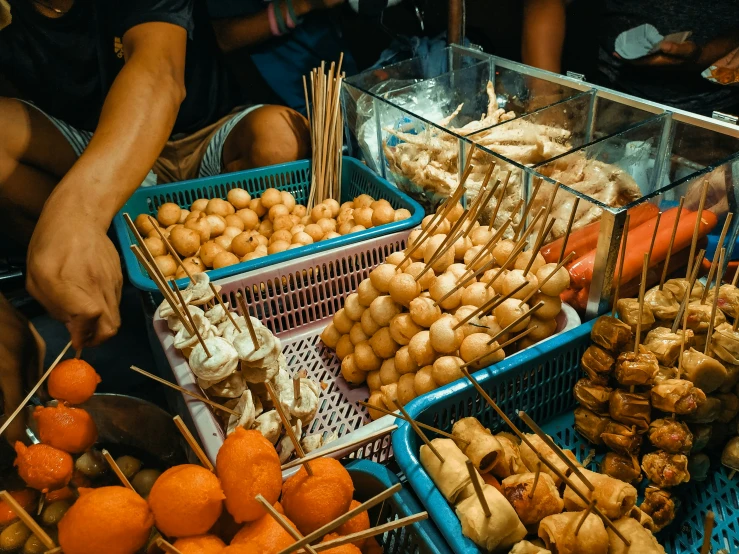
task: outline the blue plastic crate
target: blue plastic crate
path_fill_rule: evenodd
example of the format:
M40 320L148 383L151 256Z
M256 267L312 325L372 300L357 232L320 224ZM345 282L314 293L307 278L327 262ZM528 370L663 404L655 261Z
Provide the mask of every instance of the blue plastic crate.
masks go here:
M306 160L160 186L141 188L134 193L115 217L113 223L114 229L122 248L125 263L129 277L134 286L144 291L156 291L157 287L130 250L130 245L137 242L125 223L122 215L127 212L133 219L142 212L155 216L160 205L171 201L186 209L198 198L225 198L229 190L239 187L245 189L254 197L258 198L264 190L271 187L290 192L295 196L297 203L305 205L309 196L311 175L309 161ZM386 199L395 209L406 208L412 213L410 218L278 253L208 272L212 281L259 269L300 257L312 255L339 247L410 229L420 224L424 216L423 207L354 158L344 157L342 169L341 202L349 201L361 194L368 194L377 199ZM187 285L187 279L180 279L177 286L183 287Z
M376 537L383 546L385 554L452 554L430 520L425 520L387 533L381 536ZM365 460L355 460L346 465L355 486L354 498L362 503L399 482L397 476L384 466ZM379 525L416 514L424 510L406 486L380 505L369 511L370 522L372 526Z
M584 459L593 446L574 430L573 408L577 406L572 393L573 385L583 376L580 366L581 355L591 343L590 334L594 320L547 341L539 349L535 346L523 352L513 360L506 359L496 365L475 374L478 382L520 429L529 432L528 428L516 415L516 410L525 410L560 447L574 450L580 460ZM714 552L721 548L732 554L739 552L739 490L729 479L725 468L712 467L708 481L691 483L678 489L682 506L675 522L657 536L669 554L693 554L699 551L703 538L703 518L709 509L716 514L716 525L712 536ZM417 495L456 554L477 554L482 551L470 540L463 536L461 526L452 506L444 498L423 468L418 457L421 441L407 424L402 423L394 434L392 443L396 460ZM472 384L461 380L415 400L405 407L414 419L450 432L454 422L463 417L475 417L494 432L510 431L505 424L480 396Z

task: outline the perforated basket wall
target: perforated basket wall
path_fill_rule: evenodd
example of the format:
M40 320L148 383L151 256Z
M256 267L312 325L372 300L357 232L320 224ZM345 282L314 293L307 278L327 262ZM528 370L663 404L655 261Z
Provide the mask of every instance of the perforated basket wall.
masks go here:
M376 538L382 544L385 554L452 554L430 520L426 520L388 532ZM365 460L358 460L348 463L347 468L353 480L355 488L354 498L362 503L399 482L398 478L384 466ZM385 524L424 511L406 485L401 490L382 504L369 510L369 518L372 526Z
M127 213L133 218L143 213L155 216L159 206L169 201L188 209L197 198L226 198L228 191L234 188L244 188L254 197L260 197L263 191L271 187L290 192L295 196L297 202L305 205L310 191L310 164L307 160L289 163L161 186L141 188L134 193L113 220L113 227L122 248L125 265L131 282L140 290L157 291L156 286L130 250L130 245L137 243L123 220L123 214ZM421 223L424 213L419 204L354 158L344 157L342 171L341 202L349 201L361 194L368 194L377 199L385 199L396 209L405 208L411 212L411 217L405 220L382 225L358 232L215 270L209 271L212 281L281 263L299 257L312 255L405 230L409 230ZM178 286L186 286L187 280L178 280Z
M368 397L367 387L351 388L340 378L340 363L334 353L326 348L320 340L320 333L343 304L344 297L353 292L361 281L392 252L404 249L409 232L405 231L358 244L347 246L308 258L301 258L243 275L219 281L222 297L233 306L238 306L235 295L239 292L244 295L251 315L258 318L280 338L290 373L305 369L309 376L326 387L321 393L318 414L306 430L306 434L335 432L340 438L337 444L372 434L395 423L394 418L387 417L371 422L366 410L356 403ZM201 402L187 397L186 405L208 456L213 460L225 437L223 429L210 408ZM178 384L202 395L186 360L173 346L173 337L165 321L154 315L154 329ZM390 457L390 439L386 436L355 447L350 455L357 458L366 458L383 463Z
M582 377L580 362L581 355L591 343L590 333L594 320L553 338L543 344L523 351L513 364L508 359L475 375L479 383L520 429L528 429L516 415L516 410L524 410L563 448L572 449L582 461L593 447L574 430L573 410L576 404L572 392L573 385ZM692 482L676 490L683 505L675 522L657 536L668 554L694 554L699 551L703 538L703 520L708 509L716 514L716 526L712 536L715 553L719 547L733 554L739 551L739 498L735 484L728 479L727 471L713 459L708 481ZM418 458L421 441L405 423L393 435L393 450L397 462L455 553L474 554L481 552L471 541L463 536L458 518L423 468ZM505 424L485 402L469 382L459 382L433 392L410 403L406 409L414 419L450 432L454 422L463 417L475 417L494 432L508 430ZM599 455L589 468L595 472Z

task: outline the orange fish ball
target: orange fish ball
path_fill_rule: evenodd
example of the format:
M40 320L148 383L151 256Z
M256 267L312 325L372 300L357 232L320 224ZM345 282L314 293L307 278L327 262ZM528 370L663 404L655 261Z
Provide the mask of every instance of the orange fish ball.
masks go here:
M61 362L53 369L47 380L48 393L55 399L73 404L81 404L88 400L94 393L97 386L101 381L100 377L88 362L80 359L69 359Z
M325 554L362 554L362 551L358 547L351 543L328 549L321 551ZM328 542L341 537L335 533L330 533L323 538L322 543Z
M199 536L187 537L178 539L173 545L181 554L221 554L226 545L220 538L214 535L201 535Z
M231 545L236 545L247 544L257 547L260 554L276 554L296 542L285 529L269 514L266 514L255 521L246 524L236 535L231 541ZM284 512L279 502L274 505L278 512L282 513ZM295 524L287 518L285 518L293 529L297 530Z
M63 451L76 454L85 452L96 442L98 434L96 425L89 413L83 409L68 407L60 403L54 407L43 407L39 406L34 409L33 416L37 422L39 438L41 442Z
M72 478L73 465L72 456L63 451L46 444L35 444L27 446L21 442L15 442L15 451L18 456L14 464L18 469L18 474L29 487L45 492L65 487Z

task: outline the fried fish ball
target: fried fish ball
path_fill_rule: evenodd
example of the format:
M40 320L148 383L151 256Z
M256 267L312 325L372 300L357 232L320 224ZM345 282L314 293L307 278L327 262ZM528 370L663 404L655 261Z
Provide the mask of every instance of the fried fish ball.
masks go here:
M459 306L461 301L463 292L461 288L457 288L457 280L452 274L445 273L437 276L429 289L429 293L434 301L438 302L441 307L446 310L451 310ZM440 300L454 289L455 289L445 300Z
M412 337L417 333L423 330L423 328L415 323L409 313L401 313L392 318L390 323L389 330L392 337L395 342L401 345L407 345Z
M398 405L397 390L397 383L390 383L390 384L381 386L382 398L386 409L391 410L397 410Z
M464 262L467 267L474 270L477 270L490 263L492 259L490 252L483 252L473 264L473 259L478 256L481 250L483 250L483 246L473 246L468 249L464 256Z
M562 305L561 299L557 296L549 296L539 292L532 297L529 301L532 307L541 302L545 304L536 312L536 316L541 319L554 319L560 313Z
M233 238L231 244L231 250L237 257L242 257L249 253L254 252L259 245L259 241L252 236L251 234L244 232ZM204 262L207 262L203 257L203 250L205 245L202 246L200 255Z
M461 304L479 307L484 305L486 302L490 301L494 294L493 288L486 288L485 283L479 282L475 282L464 288L463 294L462 292Z
M473 245L471 239L465 236L466 237L461 237L455 241L454 246L454 258L457 263L463 261L466 253Z
M364 333L369 337L373 336L381 327L373 320L370 309L366 309L362 316L360 320L360 324Z
M269 239L272 235L274 231L274 227L271 221L265 220L261 222L258 227L257 230L260 235L264 236Z
M290 192L286 191L280 191L281 199L281 203L287 207L290 212L292 212L296 206L296 201L294 196Z
M369 342L365 341L354 346L354 359L358 368L363 371L367 372L369 371L380 370L382 359L376 355Z
M366 308L359 302L359 293L352 293L346 297L344 304L344 309L346 314L351 320L356 322L360 320L363 313Z
M365 307L369 307L374 300L382 294L377 288L376 290L369 277L361 282L357 289L358 300L359 304Z
M387 294L389 291L389 285L392 278L396 275L398 271L397 267L391 264L385 264L387 263L379 265L370 272L370 279L374 287L383 294Z
M394 211L394 217L393 221L398 222L398 221L402 221L410 218L412 216L411 215L410 211L404 208L402 208Z
M321 219L328 218L332 218L332 211L330 207L323 204L318 204L312 209L310 214L312 222L315 223ZM355 221L359 222L355 217Z
M343 334L348 334L353 326L354 321L347 316L345 308L341 308L335 313L333 318L333 322L339 332Z
M513 268L522 270L526 268L531 259L533 252L529 250L521 253L516 259ZM547 263L541 253L537 251L529 271L536 274L540 268Z
M403 271L407 274L411 275L416 281L420 287L420 290L427 290L435 278L434 270L429 268L419 279L418 277L421 273L426 268L426 264L423 262L414 262L408 264Z
M303 245L313 244L313 239L308 233L302 232L298 232L292 236L292 244L296 244Z
M546 295L551 296L558 296L570 286L570 277L568 271L563 267L559 268L553 276L549 280L544 283L544 281L554 270L558 265L554 263L548 263L539 268L536 274L539 283L543 283L541 286L541 292Z
M487 330L483 327L484 323L479 316L474 316L460 327L465 337L474 333L484 332ZM461 305L455 312L455 318L461 322L472 313L477 310L477 307L473 305Z
M417 371L413 380L413 389L417 396L428 393L440 387L438 386L434 380L433 372L434 368L432 365L427 365Z
M410 303L409 310L413 322L422 327L428 328L441 317L441 310L439 306L435 304L431 298L420 296Z
M352 327L349 333L350 338L351 342L355 345L361 342L370 340L370 336L366 335L362 329L361 324L357 322Z
M205 198L196 199L192 204L190 208L191 212L199 211L205 213L209 200L210 199Z
M335 232L337 227L336 221L333 219L324 218L319 220L316 224L310 224L306 227L310 228L306 232L312 235L316 235L320 232L321 237L317 239L314 236L314 240L320 240L329 232Z
M155 226L149 218L151 216L142 213L137 216L134 221L134 224L139 233L145 236L152 232L156 233Z
M157 212L157 221L164 227L179 223L181 213L181 209L179 205L170 202L166 202L160 206Z
M238 210L242 209L247 208L251 200L251 195L245 190L241 188L232 188L227 194L227 200Z
M460 358L456 356L443 356L434 361L432 367L431 374L437 386L443 386L464 377L464 376L460 368L464 361Z
M401 376L398 382L397 393L398 399L401 405L405 405L412 401L417 396L415 392L415 373L410 373Z
M211 230L210 237L213 238L220 236L225 230L227 226L226 223L225 218L219 215L215 214L211 214L206 216L206 220L210 226Z
M266 210L270 210L274 206L282 203L282 197L280 191L275 188L267 188L262 194L260 198L262 205Z
M330 198L323 201L322 203L327 206L331 211L331 215L328 217L335 217L339 214L340 210L340 205L338 201L332 198Z
M274 231L268 242L270 245L278 241L283 241L291 243L292 239L292 235L290 231L286 229L282 229Z
M175 274L175 279L180 279L186 277L185 269L192 275L203 273L206 269L204 265L200 259L195 257L190 257L182 259L182 267L178 268Z
M396 212L389 204L382 204L373 209L371 220L373 226L377 226L392 223L395 219Z
M340 223L337 230L340 235L346 235L350 233L352 228L355 226L354 220L350 218L350 220Z
M415 280L413 276L407 273L398 273L391 278L389 285L389 292L392 299L397 303L403 306L408 307L411 301L420 295L421 287Z
M427 229L431 224L431 227L435 227L431 234L433 235L442 234L447 235L451 229L451 225L449 220L445 218L439 222L439 218L433 215L429 215L424 218L422 222L422 229ZM434 218L433 223L431 223L432 218Z
M446 216L446 219L453 223L455 223L461 217L464 212L464 209L461 203L457 202L452 208Z
M365 382L367 374L358 368L355 361L355 353L353 353L344 358L341 363L341 375L351 386L358 386Z
M508 259L514 250L515 248L515 243L511 240L505 239L498 242L493 249L493 258L498 266L502 266Z
M167 277L174 276L178 269L177 264L173 257L170 255L162 255L154 258L155 263L164 276Z
M353 202L354 206L353 205L354 209L358 208L369 207L371 206L372 202L374 202L374 198L367 194L361 194L355 198Z
M284 240L278 240L271 243L268 248L268 253L273 254L285 251L291 246L291 242Z
M274 232L283 231L288 231L292 236L292 228L294 227L294 223L290 216L285 214L286 215L280 215L272 220L273 230Z
M402 311L401 306L392 300L391 296L378 296L371 304L369 309L373 319L376 323L382 327L388 326L393 317Z
M389 327L382 327L369 339L369 343L376 355L380 358L385 359L392 358L398 350L399 346L392 338Z
M292 209L291 214L301 218L307 215L307 210L306 206L299 204L298 204Z
M385 260L385 263L394 265L400 269L404 271L412 264L412 260L410 259L403 261L406 255L401 251L391 253Z
M382 385L380 374L380 370L375 370L377 371L366 372L366 381L368 386L371 391L379 390Z
M533 315L528 326L529 328L537 327L525 336L535 342L543 340L551 336L555 333L557 327L557 323L555 319L540 319Z
M233 227L237 228L241 231L245 231L245 225L243 220L239 216L235 214L225 216L225 219L227 227Z
M497 344L495 341L492 345L487 343L492 339L487 333L474 333L465 338L460 348L460 355L464 362L469 362L491 351ZM500 349L481 359L476 365L476 367L485 367L498 362L505 358L505 354L502 349Z
M386 385L399 382L401 375L396 368L394 359L390 358L383 361L383 362L379 371L380 380L382 385Z
M396 352L395 359L395 367L399 374L414 373L420 368L413 358L410 356L410 352L408 346L403 346Z
M510 298L505 300L494 309L494 316L503 329L530 310L528 304L523 304L517 299ZM531 316L526 317L509 330L513 332L523 331L528 325Z
M408 347L410 355L417 365L423 366L432 364L436 357L436 353L431 344L430 335L429 331L424 330L416 334L410 341Z
M236 227L231 227L227 226L224 230L222 234L222 236L228 237L228 238L232 239L240 234L241 234L242 230Z
M160 238L156 237L146 238L144 240L146 247L153 257L163 256L167 254L167 249L164 243Z
M263 205L261 198L253 198L250 202L248 208L255 212L259 218L263 217L267 214L268 208Z
M267 214L268 219L274 223L276 219L280 216L288 216L289 218L290 213L286 206L282 204L274 204L268 211L268 216Z
M385 405L383 401L383 395L381 391L377 390L372 393L369 398L367 402L370 406L374 406L380 408L385 408ZM368 413L370 417L373 421L378 419L386 415L382 412L368 408Z
M462 263L454 263L447 268L446 272L451 274L455 276L455 278L460 279L468 273L467 267Z
M484 245L490 241L494 235L493 231L489 230L486 226L482 226L475 229L473 229L469 236L473 246Z
M502 291L504 295L511 294L518 286L525 285L517 292L510 297L521 300L538 289L538 281L534 274L530 272L524 275L523 269L515 269L508 272L502 279Z
M443 273L450 265L454 263L454 249L451 247L444 247L445 249L442 254L438 256L436 260L431 263L432 258L437 255L437 251L441 246L442 242L447 238L446 235L434 235L425 243L424 250L424 262L428 265L429 263L436 274Z
M240 262L239 258L231 252L224 251L217 254L213 259L213 269L218 269L229 266L237 264Z
M334 324L330 323L324 330L321 334L321 338L325 345L332 349L336 349L337 344L342 335L336 328Z
M341 336L337 343L335 350L336 354L339 359L343 361L345 357L354 352L355 347L353 343L352 343L348 334Z
M456 318L447 314L432 324L429 330L431 345L435 351L444 354L451 354L457 351L463 340L465 335L460 327L454 329L458 322Z
M170 237L171 244L180 256L186 257L190 257L195 255L200 247L200 236L196 231L183 227L177 227L172 230Z
M208 203L205 209L205 213L209 215L218 215L225 218L226 215L235 214L235 208L228 202L220 198L212 198Z

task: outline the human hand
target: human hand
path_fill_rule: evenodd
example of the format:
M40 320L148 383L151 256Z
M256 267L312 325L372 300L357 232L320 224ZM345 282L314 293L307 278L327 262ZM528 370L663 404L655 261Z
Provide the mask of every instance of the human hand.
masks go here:
M4 415L8 417L17 409L24 397L24 391L32 387L41 376L45 349L44 342L32 326L0 294L0 387L2 391ZM25 415L21 412L13 421L4 433L5 438L12 444L17 440L23 440L25 433Z
M300 17L312 11L327 9L343 4L347 0L294 0L294 4L297 15Z
M677 43L668 41L662 41L659 45L659 51L654 54L631 60L624 60L632 65L637 66L670 68L681 70L693 70L698 68L698 61L701 56L702 48L690 40L681 43ZM622 59L618 54L614 54L617 58Z
M75 349L96 345L115 335L120 325L119 305L122 285L122 276L119 256L105 231L99 227L82 225L79 219L68 213L63 215L47 214L45 209L37 225L28 249L27 289L49 312L53 317L65 323L69 331Z

